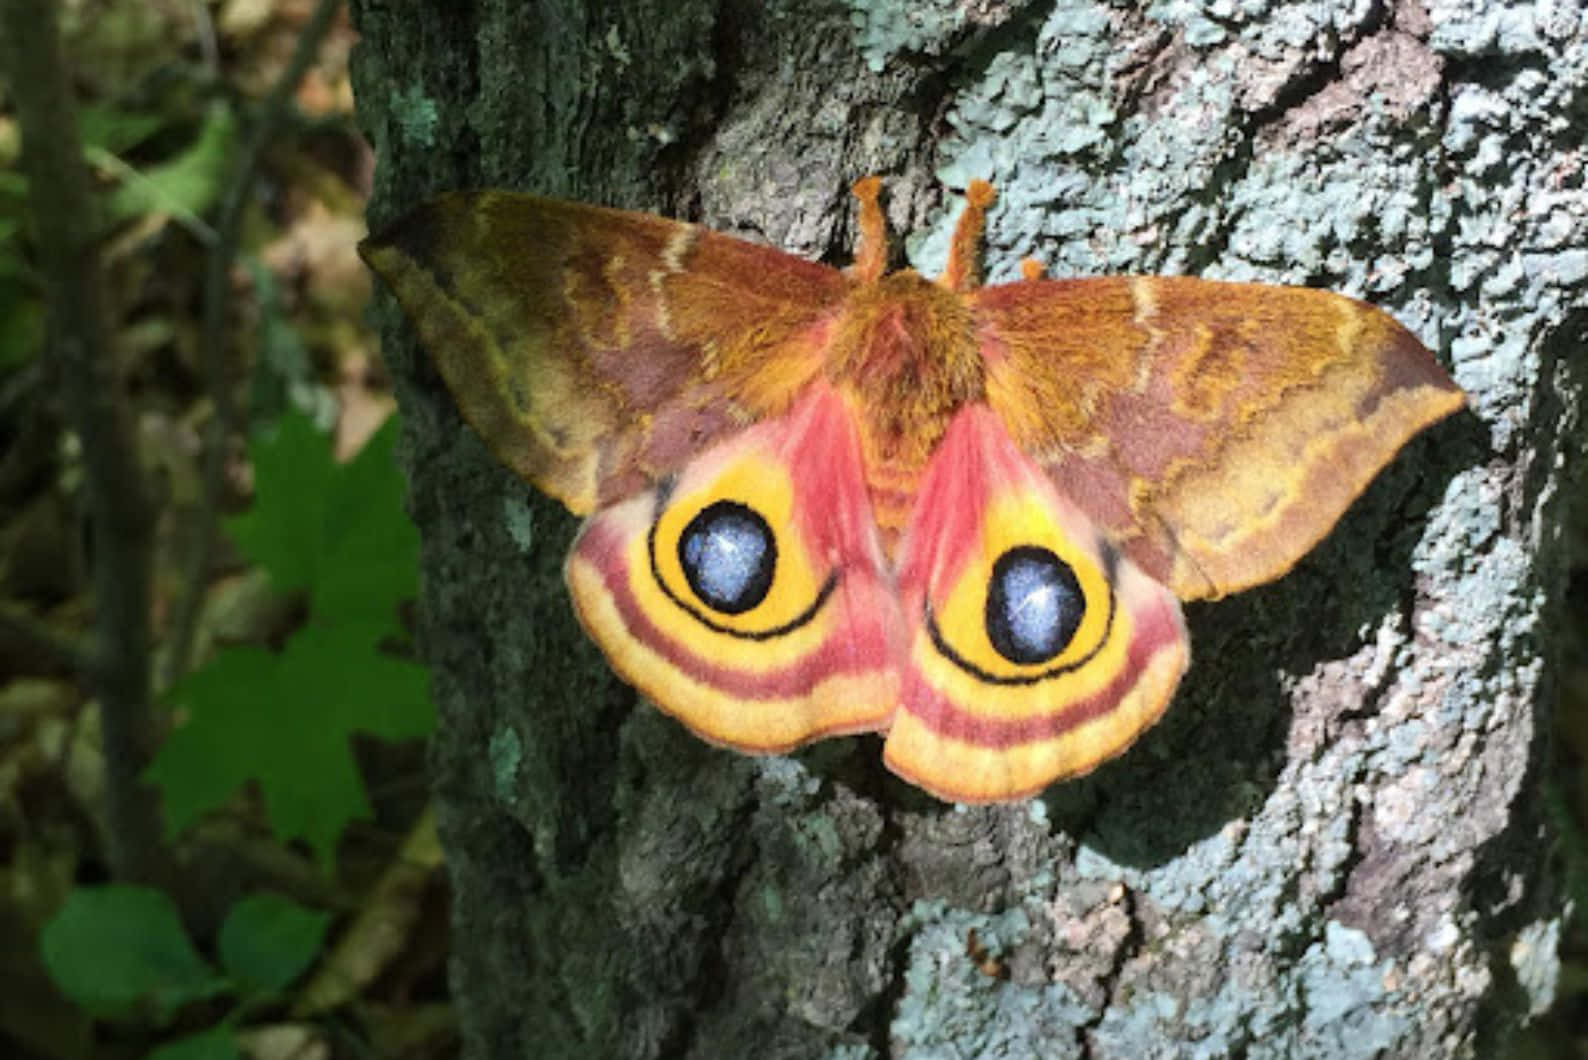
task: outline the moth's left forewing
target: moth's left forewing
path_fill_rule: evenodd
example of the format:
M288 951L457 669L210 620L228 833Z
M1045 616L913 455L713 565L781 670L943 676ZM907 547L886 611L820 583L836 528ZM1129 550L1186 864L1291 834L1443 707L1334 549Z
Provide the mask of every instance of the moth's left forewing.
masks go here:
M1463 406L1464 397L1423 344L1385 313L1358 301L1324 291L1165 277L1117 277L1020 283L982 289L969 295L988 366L988 401L1008 425L1016 443L1136 562L1186 600L1224 595L1279 576L1319 541L1377 473L1414 434Z
M912 631L897 715L884 747L888 767L939 797L964 803L1008 800L1035 793L1058 779L1085 773L1127 748L1165 709L1188 662L1187 638L1176 597L1112 548L1095 526L1012 441L995 412L977 403L959 412L926 469L900 557L899 592Z
M469 423L503 463L580 515L648 486L705 447L758 420L782 412L821 367L824 321L850 286L837 270L679 221L504 191L452 192L423 204L360 245L364 258L394 292Z

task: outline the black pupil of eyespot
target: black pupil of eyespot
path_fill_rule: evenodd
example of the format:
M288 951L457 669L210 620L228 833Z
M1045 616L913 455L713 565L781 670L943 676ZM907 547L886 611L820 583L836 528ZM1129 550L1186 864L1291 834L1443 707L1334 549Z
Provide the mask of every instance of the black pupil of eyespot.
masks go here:
M743 614L762 602L770 589L776 562L776 543L768 523L752 509L738 502L723 500L707 506L689 522L679 540L678 556L689 586L700 601L718 613Z
M1044 663L1058 656L1074 637L1085 611L1085 600L1072 568L1047 548L1020 546L1004 552L993 565L986 602L986 629L994 649L1011 662L1024 665Z

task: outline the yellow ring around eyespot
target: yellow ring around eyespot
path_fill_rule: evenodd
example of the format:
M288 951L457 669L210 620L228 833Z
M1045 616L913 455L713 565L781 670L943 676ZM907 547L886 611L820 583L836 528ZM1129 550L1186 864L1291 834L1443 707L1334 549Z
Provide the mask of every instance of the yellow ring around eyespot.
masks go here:
M981 547L971 555L934 617L943 641L965 662L996 678L1024 679L1080 663L1099 650L1105 639L1128 645L1128 638L1120 641L1120 630L1110 630L1110 612L1116 610L1109 583L1094 544L1075 540L1066 534L1038 493L1008 492L989 505L982 522ZM986 628L986 607L993 567L1002 554L1023 545L1049 549L1074 572L1084 602L1082 619L1069 643L1052 659L1034 664L1018 664L1004 657L993 645ZM997 686L975 681L982 690Z
M636 579L635 591L645 599L670 597L688 606L683 612L698 621L703 618L723 630L748 635L768 634L798 620L819 600L826 577L817 573L793 520L794 487L785 467L757 453L735 461L715 478L696 488L685 488L669 497L649 539L638 542L645 554L630 564ZM690 586L679 557L679 541L693 518L717 501L732 501L745 505L765 520L773 535L777 554L771 582L763 601L742 613L730 614L714 610L698 598ZM661 586L652 582L652 556Z
M832 632L837 609L823 605L807 621L777 635L763 637L739 631L727 632L704 625L684 611L657 586L649 567L649 549L643 533L630 541L625 554L629 587L639 606L665 639L684 647L691 655L727 669L767 675L798 664L821 647Z
M646 534L635 534L626 545L625 562L629 589L638 605L663 638L684 647L689 654L731 670L767 674L796 664L820 647L831 634L836 615L835 608L821 607L805 622L777 636L762 637L710 628L682 610L655 582L650 567L650 552ZM610 655L613 648L603 642Z

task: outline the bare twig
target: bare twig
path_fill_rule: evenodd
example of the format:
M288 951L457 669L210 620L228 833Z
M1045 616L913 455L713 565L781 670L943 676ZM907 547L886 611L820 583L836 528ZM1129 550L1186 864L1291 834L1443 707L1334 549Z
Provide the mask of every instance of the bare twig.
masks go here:
M190 7L193 14L197 37L204 66L212 77L219 77L219 50L214 23L207 5L200 0L191 0Z
M23 162L49 312L51 349L58 360L65 407L82 443L87 509L93 522L93 580L96 603L96 643L89 675L99 695L106 766L107 854L116 877L151 882L163 875L158 814L151 793L138 782L152 747L149 677L149 619L152 523L138 459L132 411L123 396L110 354L97 251L94 201L76 133L77 125L60 44L55 0L0 0L0 35L23 141Z
M229 312L231 267L237 254L242 220L255 183L262 155L282 123L295 88L313 61L341 5L341 0L320 0L299 36L292 59L262 103L249 138L235 164L215 227L217 237L208 254L200 343L205 385L214 410L206 432L201 495L195 518L197 525L173 619L162 685L169 688L187 670L207 584L225 465L226 442L235 426L236 415L228 373L226 321Z
M84 145L84 153L90 163L103 169L111 171L129 185L136 185L145 190L156 207L167 212L203 244L211 246L216 242L216 234L203 219L192 211L176 196L163 192L158 185L137 168L129 165L112 152L92 145Z

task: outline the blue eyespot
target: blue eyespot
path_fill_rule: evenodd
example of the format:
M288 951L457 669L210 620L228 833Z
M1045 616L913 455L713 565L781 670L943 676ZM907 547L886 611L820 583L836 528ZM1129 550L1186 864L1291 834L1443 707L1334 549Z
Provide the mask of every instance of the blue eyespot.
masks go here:
M1046 547L1021 546L1006 551L995 561L988 588L985 621L989 640L1001 656L1016 664L1031 665L1047 662L1058 656L1073 638L1085 613L1085 599L1072 568Z
M690 588L701 602L716 612L732 615L744 613L762 602L770 590L777 559L776 541L766 521L752 509L740 503L726 500L710 504L691 520L680 537L678 547L679 560Z

